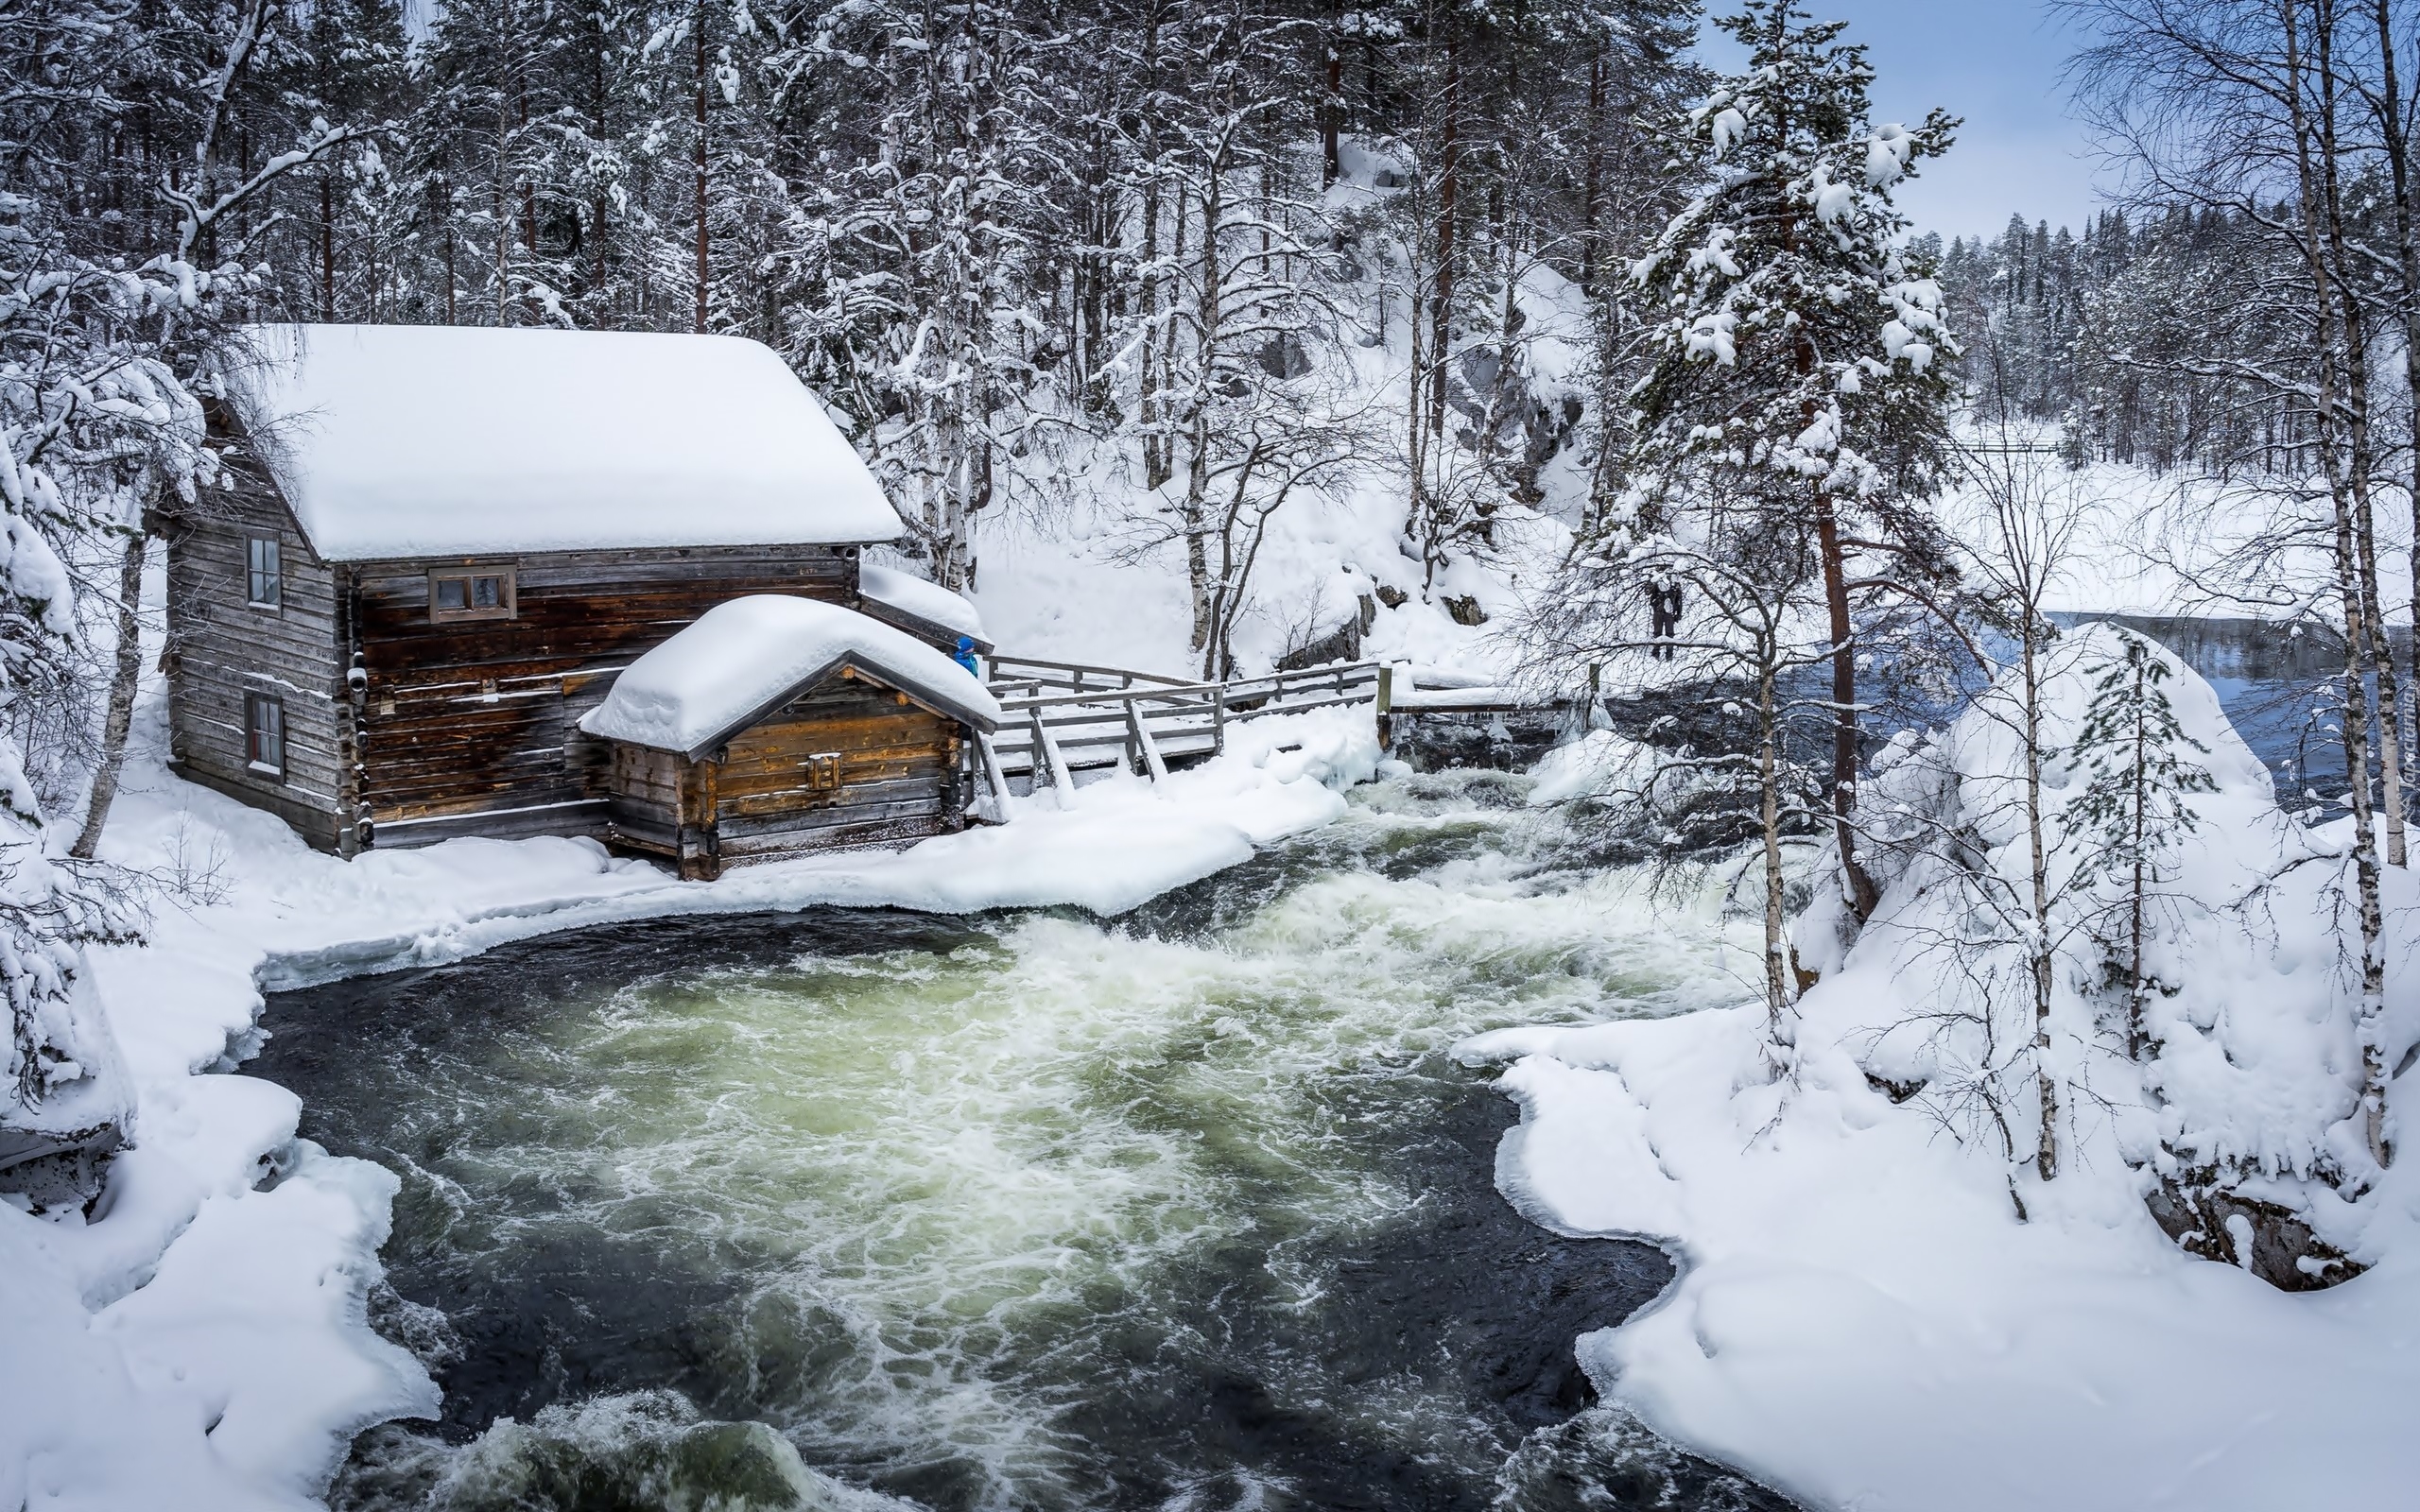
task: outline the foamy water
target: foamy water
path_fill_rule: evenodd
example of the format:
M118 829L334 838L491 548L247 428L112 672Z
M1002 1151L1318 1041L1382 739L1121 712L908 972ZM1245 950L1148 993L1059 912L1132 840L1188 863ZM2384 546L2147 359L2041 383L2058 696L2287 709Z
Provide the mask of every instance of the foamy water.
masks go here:
M1493 1144L1511 1110L1446 1051L1487 1027L1679 1011L1737 996L1737 959L1709 896L1650 903L1643 878L1559 868L1560 825L1518 809L1519 781L1483 775L1374 784L1345 821L1118 923L1041 914L945 922L878 914L656 925L519 947L441 971L321 988L273 1004L269 1050L251 1070L303 1092L306 1134L403 1174L382 1325L430 1359L448 1391L448 1421L366 1434L332 1493L338 1508L1780 1505L1585 1404L1568 1342L1651 1298L1669 1270L1644 1246L1549 1237L1515 1219L1489 1188Z

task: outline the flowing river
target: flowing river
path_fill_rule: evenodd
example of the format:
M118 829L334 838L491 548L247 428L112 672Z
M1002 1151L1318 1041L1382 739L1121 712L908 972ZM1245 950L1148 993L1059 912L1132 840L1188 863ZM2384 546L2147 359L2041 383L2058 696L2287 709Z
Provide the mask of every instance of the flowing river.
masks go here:
M1528 778L1459 771L1363 785L1346 818L1116 920L1049 912L944 919L868 910L668 920L537 940L445 968L350 981L271 998L266 1049L245 1068L304 1097L303 1135L403 1177L374 1323L426 1360L444 1389L444 1419L364 1433L330 1493L337 1512L767 1512L773 1508L1192 1509L1784 1509L1782 1498L1671 1448L1592 1396L1572 1341L1653 1300L1671 1270L1651 1246L1557 1236L1522 1219L1495 1188L1495 1149L1514 1110L1449 1052L1463 1036L1501 1025L1669 1014L1754 995L1711 895L1650 897L1646 876L1525 799ZM2310 753L2312 672L2246 661L2277 640L2261 627L2151 625L2215 681L2239 726L2290 794Z
M1526 778L1463 772L1364 785L1348 818L1116 921L1034 912L954 919L870 911L674 920L533 941L447 968L338 983L271 999L267 1047L246 1069L303 1095L303 1135L402 1175L376 1324L426 1359L445 1389L445 1418L363 1434L331 1493L337 1509L934 1508L1783 1508L1780 1498L1667 1447L1592 1396L1571 1343L1654 1298L1671 1269L1651 1246L1557 1236L1520 1218L1494 1188L1495 1147L1514 1110L1448 1053L1461 1037L1496 1025L1670 1013L1732 999L1741 990L1710 902L1651 904L1639 876L1591 866L1558 821L1522 809Z

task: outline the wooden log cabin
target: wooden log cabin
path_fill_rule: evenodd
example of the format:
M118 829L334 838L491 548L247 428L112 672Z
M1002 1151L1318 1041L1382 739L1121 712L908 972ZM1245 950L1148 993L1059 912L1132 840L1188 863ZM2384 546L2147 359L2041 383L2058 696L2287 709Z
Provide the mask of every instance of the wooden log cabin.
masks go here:
M925 643L841 607L796 597L758 595L722 603L631 665L603 702L581 718L581 730L613 746L606 777L609 837L616 844L673 860L683 878L713 878L727 865L824 850L924 837L956 828L966 808L972 739L997 729L1001 710L989 690L963 667Z
M783 594L842 607L940 647L984 643L962 599L861 567L861 552L903 531L880 488L813 397L769 348L733 337L473 328L292 326L255 328L247 362L226 373L212 419L229 445L231 481L158 521L168 545L167 671L173 765L181 776L282 816L314 846L342 853L462 835L609 834L613 749L578 728L625 668L724 601Z

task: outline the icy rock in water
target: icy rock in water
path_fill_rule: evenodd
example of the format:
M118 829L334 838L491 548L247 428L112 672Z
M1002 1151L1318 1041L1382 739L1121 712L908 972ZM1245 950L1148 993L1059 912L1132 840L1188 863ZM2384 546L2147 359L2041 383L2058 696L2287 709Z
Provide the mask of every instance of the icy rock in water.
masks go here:
M1655 751L1611 730L1599 730L1554 749L1531 769L1537 781L1527 800L1533 808L1582 799L1615 799L1634 797L1651 782L1659 764Z
M497 1423L449 1468L424 1504L448 1512L888 1512L906 1503L834 1481L806 1467L789 1442L763 1422L704 1421L685 1400L668 1392L648 1392L543 1409L531 1421Z

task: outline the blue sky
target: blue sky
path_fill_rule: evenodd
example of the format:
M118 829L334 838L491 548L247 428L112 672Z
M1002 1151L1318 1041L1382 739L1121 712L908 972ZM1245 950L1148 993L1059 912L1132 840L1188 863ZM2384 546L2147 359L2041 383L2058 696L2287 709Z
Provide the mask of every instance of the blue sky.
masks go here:
M1955 149L1927 165L1923 177L1900 197L1901 207L1919 226L1949 236L1996 232L2012 213L2078 228L2093 210L2092 169L2082 131L2068 114L2061 67L2077 43L2032 0L1802 0L1814 19L1850 22L1848 40L1863 43L1878 74L1873 98L1877 121L1917 120L1937 104L1966 120ZM1710 66L1728 71L1745 62L1743 49L1709 26L1700 50ZM1729 0L1708 0L1709 14L1729 13Z

